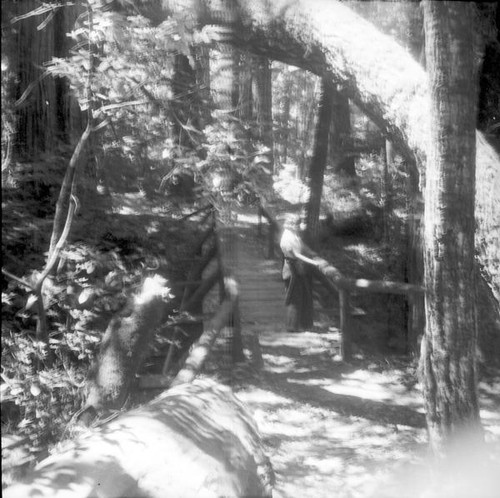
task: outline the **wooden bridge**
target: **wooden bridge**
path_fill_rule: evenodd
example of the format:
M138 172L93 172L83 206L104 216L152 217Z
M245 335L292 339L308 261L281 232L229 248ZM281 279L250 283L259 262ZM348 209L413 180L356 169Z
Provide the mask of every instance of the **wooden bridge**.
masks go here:
M281 277L281 253L276 246L281 231L280 225L271 213L261 205L257 207L239 208L228 202L222 209L209 209L200 219L200 239L192 254L198 254L187 281L174 284L177 293L182 292L181 310L190 313L192 322L203 322L201 335L175 378L168 374L175 341L175 333L161 376L142 378L141 387L166 387L192 381L203 367L205 361L217 340L225 344L225 350L231 352L232 359L225 363L237 363L251 357L252 362L260 368L263 364L261 345L273 343L281 337L286 339L290 334L285 332L284 286ZM352 292L372 292L416 295L423 292L423 288L405 283L347 278L324 260L320 268L310 267L316 282L316 291L319 287L328 295L329 311L321 309L322 303L315 299L315 317L322 316L321 323L315 322L315 331L328 335L333 355L338 354L340 359L348 361L351 357L351 336L352 310L350 296ZM207 303L212 303L212 309L207 311Z
M203 326L202 332L175 377L167 374L169 359L174 348L174 340L169 348L162 374L153 379L142 377L144 387L175 387L143 406L114 418L87 437L79 439L56 455L44 461L25 483L9 488L6 495L12 498L26 496L35 489L42 496L50 496L68 481L73 485L67 496L90 496L97 488L105 496L108 489L128 496L132 493L163 497L167 488L173 496L190 496L203 487L214 488L217 495L270 497L275 475L267 457L263 443L253 424L250 413L227 389L206 380L194 380L219 337L219 344L231 343L233 361L241 360L244 350L255 364L265 365L264 385L274 387L280 395L290 393L309 404L330 408L338 405L349 413L366 415L365 401L358 402L351 396L343 398L314 384L332 371L331 361L318 354L316 344L320 341L322 350L338 347L341 359L349 359L349 292L353 289L382 292L422 292L419 288L391 282L377 282L347 279L332 267L324 267L316 277L325 289L338 294L339 319L327 321L323 329L298 334L285 332L284 288L281 278L281 261L275 245L279 225L266 210L242 210L225 217L217 217L213 208L201 217L199 242L192 249L198 256L194 261L188 280L173 285L177 295L182 297L180 309L190 311L187 317L179 313L178 324ZM394 413L382 404L371 402L369 409L371 415L376 411L393 422L423 427L421 416L413 423L413 410L400 408ZM304 369L303 357L314 358L314 369L323 367L317 374L308 372L312 385L287 380L289 370ZM280 467L277 484L286 490L291 477ZM211 302L210 295L216 303L214 313L209 316L200 304ZM325 446L309 437L306 443L323 455ZM302 474L293 481L302 491L305 481ZM299 414L301 420L309 420L313 413L309 409ZM259 218L268 220L267 229L259 224ZM327 447L336 456L336 444ZM293 357L281 354L293 349ZM330 490L332 483L326 480L325 489ZM290 497L298 495L293 487ZM291 448L285 444L284 454ZM89 462L105 463L90 466ZM226 464L229 453L231 465ZM175 337L175 324L171 328ZM330 340L335 335L339 341ZM233 460L239 464L234 469Z

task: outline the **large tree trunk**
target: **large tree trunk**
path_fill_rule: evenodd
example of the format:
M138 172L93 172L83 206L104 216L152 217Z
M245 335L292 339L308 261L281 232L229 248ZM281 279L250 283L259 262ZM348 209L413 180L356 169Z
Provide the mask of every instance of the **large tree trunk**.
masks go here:
M438 2L426 0L424 4L424 16L426 43L426 57L431 93L431 137L427 161L425 194L424 255L427 326L422 349L423 384L428 428L431 444L437 454L447 453L458 438L467 437L481 438L477 392L474 259L475 133L475 123L477 88L474 59L473 16L470 2Z
M101 427L72 442L39 464L23 483L14 485L4 491L5 498L45 497L64 496L68 498L113 497L185 498L198 496L215 497L271 497L274 475L255 424L248 410L231 392L229 388L218 385L212 381L205 380L181 385L166 392L145 406L124 414Z
M322 81L322 85L318 117L316 128L314 150L308 172L309 190L309 198L306 207L306 240L312 249L317 249L319 233L319 219L324 177L324 173L326 166L328 147L328 141L332 116L333 99L335 90L330 81L326 79Z

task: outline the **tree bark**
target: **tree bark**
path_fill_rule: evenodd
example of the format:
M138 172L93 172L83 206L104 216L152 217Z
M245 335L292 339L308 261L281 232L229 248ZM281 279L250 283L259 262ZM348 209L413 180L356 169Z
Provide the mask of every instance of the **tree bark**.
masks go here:
M454 449L454 445L463 437L482 440L477 393L474 258L474 227L476 134L475 124L477 87L474 59L473 14L470 2L438 2L426 0L424 6L426 56L431 98L430 146L428 151L425 193L424 263L425 271L427 328L424 338L421 359L427 422L431 445L437 455L445 455Z
M253 77L253 65L254 59L253 55L247 52L243 52L241 61L242 65L240 73L240 90L239 95L240 99L239 106L239 116L245 124L252 125L253 123L254 115L253 106L254 102L252 89Z
M408 214L406 231L407 235L407 255L406 268L408 281L417 285L422 285L424 269L423 260L423 200L418 183L418 179L414 173L410 170L407 182L407 208ZM407 344L408 350L413 357L418 357L420 350L420 340L423 335L425 328L425 320L424 297L420 295L410 295L408 299L408 323L407 328L408 332L407 339Z
M283 164L288 162L290 134L290 121L291 101L292 97L291 92L293 84L292 75L287 71L284 76L285 80L282 99L283 99L280 116L280 128L281 162Z
M172 86L174 97L172 104L173 118L172 127L175 143L183 149L192 150L196 150L199 137L193 135L189 128L199 129L198 109L197 100L197 86L195 70L192 68L186 55L182 54L176 54L174 61L174 73Z
M319 230L319 219L324 176L326 165L328 149L328 140L332 115L333 101L335 89L332 83L328 79L323 79L322 85L318 117L316 128L314 150L308 173L309 191L309 196L306 208L306 240L312 249L316 249L318 244Z

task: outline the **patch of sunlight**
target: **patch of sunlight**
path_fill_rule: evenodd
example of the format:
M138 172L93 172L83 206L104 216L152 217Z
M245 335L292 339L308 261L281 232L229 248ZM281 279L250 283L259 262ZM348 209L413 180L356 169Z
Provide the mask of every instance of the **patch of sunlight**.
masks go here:
M135 214L137 209L126 206L121 206L113 210L113 212L118 214L127 215Z
M281 345L296 348L302 351L306 350L309 348L325 347L327 343L326 339L331 336L328 334L321 334L310 332L297 333L279 332L271 336L263 337L261 343L270 346L277 346Z
M154 234L155 233L159 233L160 229L160 225L158 221L151 221L146 227L146 231L148 235Z
M343 470L344 464L344 459L340 457L334 457L320 458L312 456L304 458L304 464L311 467L315 467L319 472L327 474L328 473L339 472Z
M279 356L267 354L262 354L265 365L265 370L269 372L278 373L285 373L294 372L295 370L296 361L287 356Z
M376 384L372 385L369 385L365 383L359 383L359 385L345 385L339 384L335 385L325 386L322 388L334 394L342 395L355 396L364 399L378 401L387 401L393 398L392 394L381 386Z
M485 441L488 443L499 443L500 435L500 426L496 425L490 426L483 423L485 425L483 425L485 433Z
M314 378L304 381L297 381L297 384L298 383L311 386L318 386L322 387L331 383L331 379L325 378ZM309 369L299 369L303 371L301 372L296 372L299 373L304 373L312 371Z
M238 222L246 223L257 224L258 220L258 218L257 214L245 213L238 212L237 214L237 218Z
M494 412L489 410L481 409L480 412L481 419L487 420L491 420L496 422L500 422L500 415L498 412Z
M246 403L251 404L255 403L259 404L274 405L282 405L286 404L288 405L293 402L289 399L279 395L273 392L262 389L256 388L252 388L251 390L238 392L238 398L239 398Z
M362 243L346 245L343 249L347 252L362 258L364 261L373 263L374 264L379 264L383 263L383 258L379 250Z
M273 433L281 437L287 437L294 440L294 446L299 448L293 451L299 451L303 452L309 445L309 441L298 441L297 438L307 439L310 435L310 428L306 425L297 426L295 425L290 425L287 419L282 422L274 422L274 428Z
M382 374L365 370L358 370L347 374L342 374L342 380L326 389L335 394L356 396L364 399L368 399L378 401L392 402L401 405L410 406L416 410L423 412L421 395L418 390L409 390L399 382L396 374L392 374L388 372Z
M316 355L326 353L330 351L330 347L329 347L322 345L316 345L318 346L313 346L306 348L305 348L298 353L302 356L312 355Z
M492 395L497 397L500 392L500 382L487 383L485 382L480 382L478 387L481 392L487 395Z

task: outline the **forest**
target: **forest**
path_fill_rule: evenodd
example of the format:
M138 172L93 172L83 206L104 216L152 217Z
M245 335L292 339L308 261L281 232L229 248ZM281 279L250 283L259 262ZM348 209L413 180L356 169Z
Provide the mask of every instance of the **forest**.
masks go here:
M161 498L222 497L498 497L500 456L500 8L497 2L334 0L3 0L2 5L1 127L2 157L2 296L1 363L2 493L11 498L32 496Z

